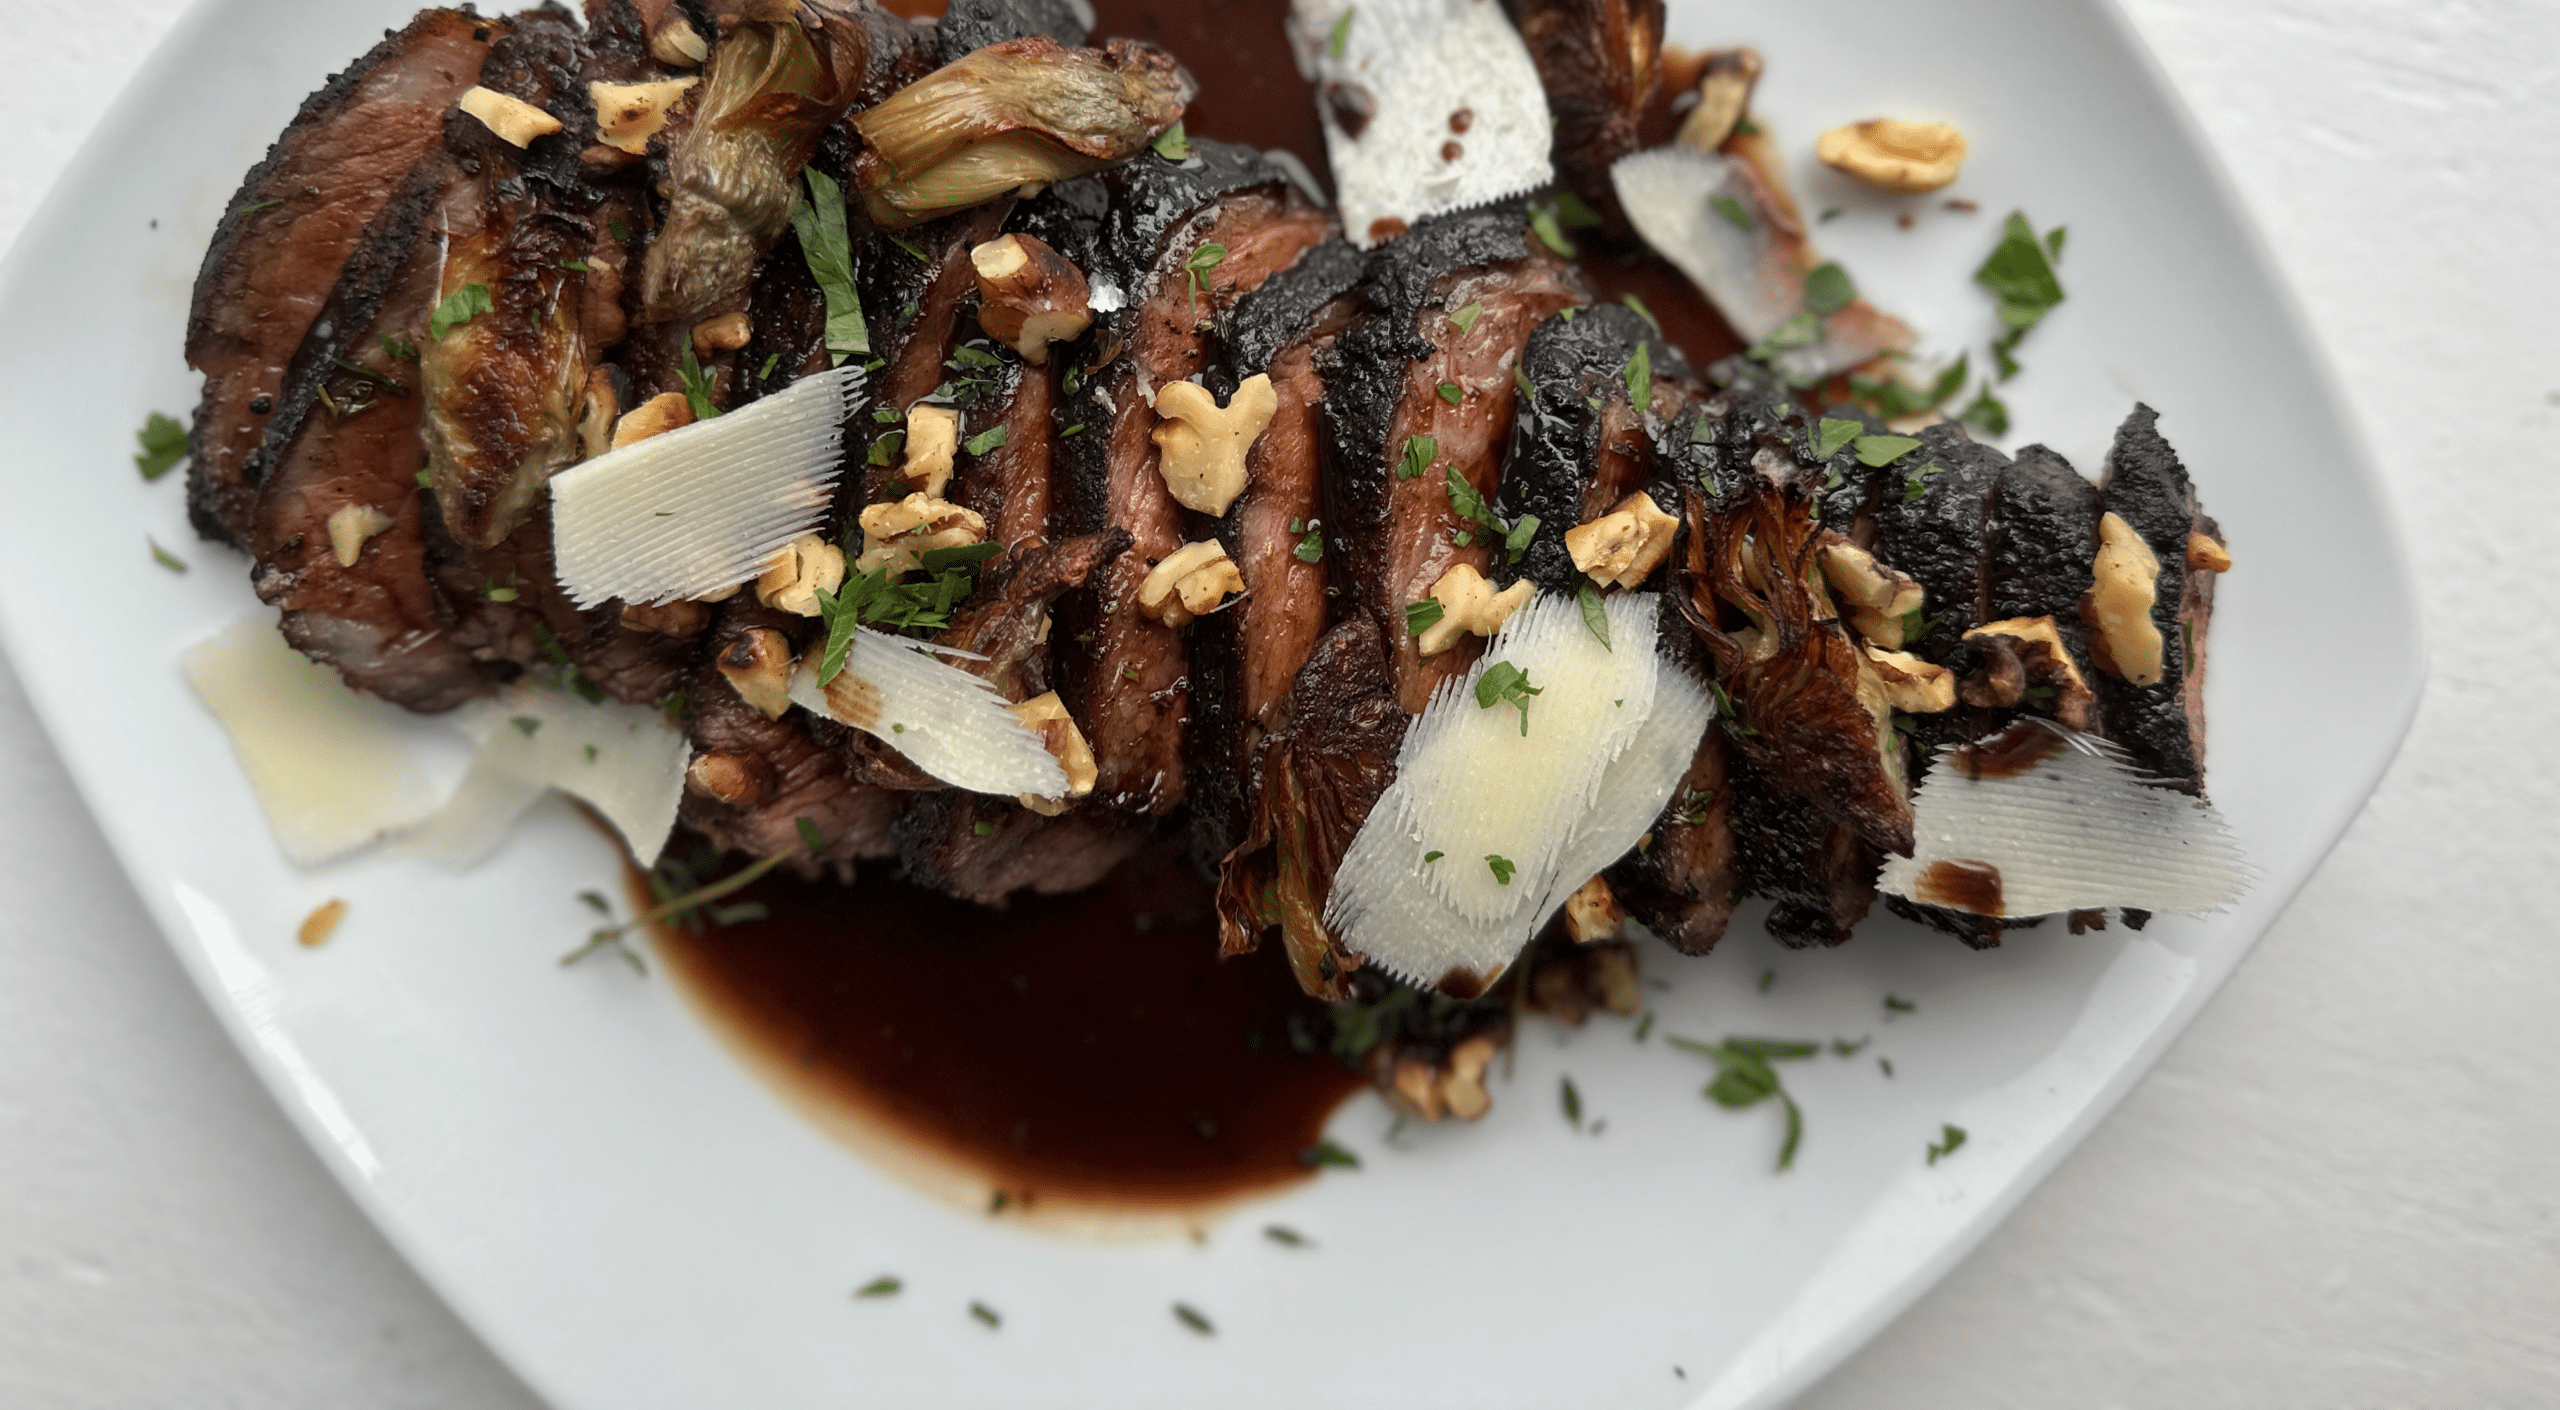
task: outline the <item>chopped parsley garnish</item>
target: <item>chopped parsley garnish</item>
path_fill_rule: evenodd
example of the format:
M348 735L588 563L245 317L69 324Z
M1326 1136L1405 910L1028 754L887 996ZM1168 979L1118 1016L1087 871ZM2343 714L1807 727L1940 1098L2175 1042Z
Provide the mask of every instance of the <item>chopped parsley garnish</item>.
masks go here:
M929 633L948 627L952 610L974 590L976 566L1004 551L1003 543L990 542L927 550L916 556L924 578L893 583L886 566L848 579L834 594L816 594L828 633L819 668L819 685L826 686L841 672L859 627L867 625L901 631Z
M1650 410L1652 377L1649 343L1639 342L1634 352L1621 371L1634 409L1641 415Z
M1571 258L1578 254L1578 248L1565 234L1558 220L1556 210L1551 204L1543 203L1533 207L1530 219L1531 231L1556 255Z
M808 271L824 295L827 311L824 339L832 362L839 365L849 355L870 352L870 343L860 303L846 218L847 205L841 186L814 165L804 169L808 198L794 203L790 216Z
M455 328L466 324L478 315L495 312L490 288L484 284L474 283L464 285L438 303L429 314L428 329L432 338L442 340Z
M1434 863L1446 855L1445 851L1431 850L1424 853L1423 862L1427 864Z
M1449 315L1449 322L1457 328L1461 334L1469 333L1485 311L1483 305L1479 300L1467 304Z
M1498 884L1505 886L1509 885L1517 869L1514 862L1497 854L1486 854L1484 859Z
M1329 1167L1359 1169L1361 1162L1355 1153L1339 1145L1328 1138L1301 1149L1298 1158L1302 1166L1319 1169Z
M1328 38L1327 53L1331 61L1340 62L1345 56L1348 37L1357 9L1355 5L1346 8L1333 25Z
M1941 471L1942 467L1934 460L1919 468L1906 480L1904 492L1904 504L1915 503L1926 495L1928 478Z
M570 258L559 261L560 267L565 270L582 273L589 271L589 262L582 258Z
M1481 709L1490 709L1505 703L1515 705L1520 711L1522 736L1528 734L1528 709L1530 698L1543 693L1543 688L1531 686L1527 672L1504 660L1488 666L1474 685L1474 696Z
M1835 1056L1845 1057L1854 1056L1870 1044L1872 1037L1863 1037L1854 1043L1844 1039L1834 1039L1830 1045L1831 1050Z
M1397 472L1398 479L1415 479L1424 473L1439 453L1436 437L1425 435L1412 435L1405 439Z
M149 413L143 426L135 435L141 451L134 458L135 464L145 482L156 481L187 457L187 430L183 424L165 414L154 411Z
M1185 262L1183 268L1188 282L1191 318L1197 322L1197 299L1207 287L1207 278L1224 260L1228 252L1226 245L1215 242L1204 242L1195 249Z
M1068 426L1060 432L1060 438L1065 439L1074 437L1082 433L1087 428L1081 423L1075 423Z
M1854 439L1853 448L1860 463L1871 468L1880 468L1888 465L1920 447L1921 442L1915 438L1895 435L1862 435Z
M1452 512L1461 518L1477 524L1485 524L1495 521L1492 511L1480 494L1452 464L1445 468L1445 480Z
M1766 993L1773 987L1777 977L1774 969L1765 969L1757 984L1757 992Z
M511 718L511 723L527 738L533 737L541 728L543 721L538 717L518 715Z
M973 1300L969 1306L970 1315L992 1329L1001 1327L1001 1315L982 1302Z
M1321 562L1324 556L1324 545L1321 527L1310 527L1293 550L1294 556L1303 562L1313 564Z
M1524 515L1509 527L1504 539L1506 562L1517 563L1523 556L1533 540L1541 521L1537 515Z
M1826 224L1845 214L1845 208L1836 206L1823 209L1817 216L1817 224Z
M1930 1144L1927 1153L1927 1164L1933 1165L1946 1156L1950 1155L1963 1146L1969 1137L1965 1129L1954 1125L1942 1123L1943 1136L1940 1142Z
M1634 293L1629 292L1620 294L1620 301L1640 316L1649 326L1657 337L1662 336L1662 328L1658 319L1640 297Z
M1813 1057L1822 1050L1817 1043L1735 1038L1713 1045L1673 1035L1666 1040L1673 1045L1716 1061L1719 1075L1703 1089L1705 1096L1730 1110L1747 1109L1774 1097L1782 1103L1786 1117L1785 1137L1775 1166L1780 1172L1790 1169L1802 1137L1802 1111L1783 1087L1772 1062Z
M631 232L626 224L618 217L608 217L608 231L612 239L618 242L628 242L631 237Z
M892 244L919 263L926 263L930 262L923 250L906 238L897 234L884 232ZM914 307L911 303L909 309Z
M1527 376L1524 369L1514 366L1515 385L1521 398L1525 401L1534 402L1536 391L1535 385ZM1534 414L1537 408L1533 405L1527 409Z
M1002 424L998 425L969 438L963 442L963 449L971 456L982 456L993 450L1003 447L1007 442L1007 427Z
M1916 1012L1916 1004L1888 993L1883 1000L1883 1006L1888 1013L1905 1013Z
M157 541L146 536L146 540L155 563L172 573L184 574L190 571L188 564L156 543Z
M1717 213L1740 230L1749 231L1754 228L1754 222L1749 212L1732 196L1720 193L1710 199L1709 204Z
M238 214L245 215L261 210L281 205L283 202L281 198L271 198L271 199L250 203L239 208Z
M895 1276L883 1275L862 1286L852 1294L857 1298L876 1298L896 1295L903 1287L902 1281Z
M802 817L795 820L797 832L803 844L813 854L821 855L826 851L827 843L823 834L815 822L808 818Z
M2018 369L2012 353L2017 343L2066 297L2051 263L2060 253L2062 232L2058 227L2050 241L2040 241L2022 212L2012 212L2005 225L2003 238L1975 273L1975 281L1995 298L2004 334L1992 347L2002 381L2014 375Z
M1816 460L1828 460L1853 440L1865 434L1865 427L1860 421L1824 417L1819 422L1813 452Z
M1999 438L2007 434L2011 425L2010 413L2004 402L1995 395L1987 381L1974 400L1958 413L1957 419L1966 426L1988 437Z
M895 462L902 453L906 437L904 430L894 430L873 441L866 454L866 462L873 466L888 466Z
M1197 1310L1181 1302L1171 1304L1173 1314L1181 1323L1195 1332L1205 1336L1215 1335L1215 1329L1207 1317Z
M1265 1237L1276 1243L1290 1247L1302 1247L1308 1245L1310 1241L1297 1231L1288 1226L1277 1224L1266 1225L1263 1231Z
M1454 407L1462 404L1464 399L1464 389L1454 382L1442 382L1437 385L1437 393L1443 401Z
M675 920L696 928L702 915L726 925L741 919L763 919L761 906L750 913L716 905L760 879L791 856L786 852L771 854L722 879L705 884L696 883L694 869L673 858L664 859L649 874L649 882L660 903L626 921L592 930L585 944L560 958L566 968L601 950L615 950L637 972L646 975L646 964L624 941L630 931L660 920Z
M1655 1022L1655 1015L1650 1009L1642 1013L1633 1034L1634 1041L1641 1043L1647 1040Z
M1586 626L1605 648L1614 651L1610 635L1609 621L1604 601L1596 587L1586 577L1577 584L1577 598L1582 618Z
M1679 802L1672 819L1680 825L1696 825L1708 816L1718 792L1713 789L1694 789L1686 793Z
M714 384L712 377L702 368L689 337L681 340L679 374L693 417L698 421L708 420L721 414L713 399Z
M1804 284L1804 301L1806 308L1817 314L1829 315L1845 308L1857 298L1857 290L1853 280L1837 262L1828 262L1807 273Z
M1172 126L1154 140L1152 147L1157 154L1169 161L1180 162L1187 160L1193 154L1185 126L1181 120L1177 120Z
M384 334L378 336L378 344L393 358L416 361L419 357L419 348L413 343Z
M1820 317L1808 311L1790 317L1749 350L1746 355L1756 360L1766 361L1775 354L1820 343L1825 335Z
M973 835L980 837L992 836L996 829L991 822L981 820L973 823Z
M1581 1098L1577 1088L1569 1076L1562 1076L1560 1080L1560 1104L1569 1123L1577 1130L1581 1128L1583 1111Z

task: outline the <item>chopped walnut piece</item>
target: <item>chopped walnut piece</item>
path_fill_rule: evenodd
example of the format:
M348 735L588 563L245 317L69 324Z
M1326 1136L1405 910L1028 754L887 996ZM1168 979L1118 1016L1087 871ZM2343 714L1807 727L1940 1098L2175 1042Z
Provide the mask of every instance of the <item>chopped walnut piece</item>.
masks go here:
M2232 568L2232 560L2225 545L2216 539L2203 533L2191 533L2188 540L2185 559L2187 568L2194 571L2227 572Z
M691 786L724 804L742 807L752 806L760 800L771 771L770 766L755 755L727 750L709 750L696 756L687 768L686 779Z
M1752 91L1764 65L1760 55L1749 47L1713 51L1706 56L1697 92L1699 101L1682 124L1676 139L1680 144L1700 152L1715 153L1735 131L1746 115Z
M807 617L820 616L818 593L833 594L843 584L847 569L842 549L808 533L781 550L755 584L758 600L769 607Z
M698 67L708 58L709 45L686 17L678 14L661 25L651 36L649 48L652 56L669 67L684 68Z
M1567 531L1563 539L1575 565L1599 587L1636 588L1668 558L1679 521L1662 511L1647 493L1637 492L1620 501L1610 512Z
M744 348L752 338L752 328L746 312L733 311L696 323L690 332L690 340L697 354L704 356Z
M1831 534L1818 552L1825 579L1846 609L1843 615L1854 629L1878 646L1894 652L1904 646L1903 619L1925 603L1925 589L1916 580L1876 560L1871 553L1850 543L1845 537Z
M1569 933L1576 944L1588 944L1618 938L1626 916L1604 876L1594 875L1567 898L1563 909Z
M1094 753L1055 691L1009 706L1013 713L1042 738L1044 744L1059 761L1068 781L1068 790L1063 798L1048 799L1023 794L1018 801L1033 812L1053 817L1064 812L1073 800L1090 794L1099 775Z
M721 651L716 663L717 669L742 699L771 719L778 719L792 707L788 689L794 661L788 642L779 631L759 627L740 634Z
M1497 594L1479 570L1470 565L1459 564L1446 571L1430 590L1430 598L1442 604L1442 617L1423 632L1417 643L1418 654L1427 657L1449 649L1464 633L1490 637L1509 617L1535 597L1535 585L1523 578Z
M2052 616L2001 620L1966 631L1964 640L1982 642L1987 649L1986 674L1960 681L1959 696L1970 705L2004 708L2019 705L2029 688L2046 687L2055 691L2049 703L2054 717L2071 729L2085 729L2096 698L2061 639Z
M622 84L598 81L588 84L600 142L632 155L645 155L649 140L668 125L669 113L700 79L691 77L648 83Z
M349 907L344 899L332 899L315 908L303 921L297 930L297 939L303 947L316 948L327 943L341 923Z
M1501 1043L1497 1038L1488 1034L1478 1034L1459 1043L1450 1054L1448 1074L1439 1087L1439 1094L1451 1115L1470 1121L1481 1118L1490 1108L1491 1100L1482 1080Z
M896 502L875 504L863 510L858 520L866 543L854 569L865 575L885 569L892 582L921 569L920 555L929 550L974 544L984 540L986 527L982 516L961 506L920 492Z
M1883 682L1894 711L1914 715L1938 713L1952 708L1956 702L1956 682L1952 671L1907 653L1869 644L1864 652Z
M679 638L690 638L704 629L709 623L709 609L701 603L684 599L654 605L642 604L625 605L618 620L624 628Z
M525 101L476 84L460 96L456 105L459 110L476 119L502 140L519 148L526 148L534 138L560 132L564 124L541 108Z
M2137 686L2157 685L2165 676L2165 642L2152 617L2161 565L2156 554L2122 517L2110 511L2101 516L2093 584L2081 602L2080 616L2092 628L2091 653L2097 666Z
M1187 508L1213 516L1224 515L1248 484L1247 452L1275 416L1279 402L1267 373L1244 379L1227 406L1221 409L1212 393L1196 383L1177 381L1159 387L1153 404L1160 420L1152 435L1160 451L1159 469L1173 498Z
M1156 564L1142 581L1138 594L1139 611L1149 618L1177 628L1216 609L1228 596L1242 594L1245 588L1239 569L1220 542L1213 539L1188 543Z
M335 561L342 567L353 567L358 560L365 541L395 526L393 518L370 504L348 504L332 512L325 523Z
M1816 154L1825 164L1891 191L1914 193L1937 190L1957 180L1969 146L1962 132L1952 125L1885 118L1850 124L1825 131L1818 140Z
M953 472L959 441L960 412L954 407L919 402L908 409L900 477L916 485L925 496L939 497Z
M619 417L613 425L611 448L616 449L692 424L693 419L689 399L681 392L669 392L653 397Z
M1090 287L1082 271L1046 243L1028 235L1008 234L972 248L970 256L977 275L980 297L979 324L990 336L1006 343L1032 365L1046 365L1049 344L1078 338L1091 326Z

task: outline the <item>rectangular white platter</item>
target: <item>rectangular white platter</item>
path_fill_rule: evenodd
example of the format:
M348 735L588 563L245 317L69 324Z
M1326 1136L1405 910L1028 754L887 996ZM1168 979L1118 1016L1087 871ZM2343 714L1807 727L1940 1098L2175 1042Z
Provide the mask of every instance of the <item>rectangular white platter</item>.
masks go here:
M1332 1127L1366 1161L1178 1241L1104 1245L1060 1241L928 1201L827 1140L743 1070L664 980L553 962L585 929L576 891L611 884L617 863L596 832L549 806L498 862L461 879L387 853L307 874L279 858L223 737L179 675L180 651L253 607L242 561L190 539L175 479L145 486L130 469L131 432L152 409L184 414L197 388L178 355L192 275L224 199L306 93L409 11L386 0L205 0L146 65L0 269L0 395L14 443L0 473L0 637L137 890L276 1097L391 1240L531 1384L562 1407L820 1406L1769 1405L1803 1388L1945 1272L2103 1116L2217 988L2355 813L2401 738L2423 671L2411 596L2373 476L2283 289L2184 114L2120 18L2100 0L1817 0L1784 6L1673 2L1671 37L1690 46L1753 42L1770 60L1757 111L1797 154L1823 126L1882 113L1956 121L1973 139L1966 216L1859 192L1803 159L1796 174L1806 208L1847 207L1820 235L1872 295L1953 352L1996 331L1970 275L2012 207L2071 232L2060 270L2071 297L2024 345L2028 371L2006 389L2023 440L2043 438L2089 472L2135 398L2156 405L2235 551L2211 641L2212 787L2261 876L2229 914L2074 937L2050 925L1982 955L1880 916L1840 951L1788 954L1758 935L1754 910L1708 961L1650 952L1655 1038L1606 1020L1572 1033L1533 1023L1486 1123L1386 1137L1384 1106L1356 1099ZM1860 1055L1788 1066L1809 1127L1795 1171L1775 1174L1776 1110L1728 1113L1700 1099L1706 1066L1663 1047L1666 1034L1874 1039ZM332 946L300 950L295 925L329 896L353 902ZM1576 1134L1556 1108L1568 1074L1606 1134ZM856 1304L850 1289L884 1271L906 1280L897 1299ZM1971 1133L1954 1158L1923 1160L1945 1122ZM184 577L151 566L145 534L194 563ZM1177 1298L1216 1318L1204 1339L1168 1315ZM1293 1251L1258 1236L1275 1219L1319 1242ZM1003 1311L1001 1332L970 1319L973 1298Z

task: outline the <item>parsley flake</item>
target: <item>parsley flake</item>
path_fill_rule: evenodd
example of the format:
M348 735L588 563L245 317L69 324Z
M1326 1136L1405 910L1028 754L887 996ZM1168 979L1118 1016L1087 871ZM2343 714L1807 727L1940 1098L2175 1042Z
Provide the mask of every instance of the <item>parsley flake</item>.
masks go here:
M1582 618L1586 626L1605 648L1614 651L1610 635L1609 621L1604 601L1594 584L1586 578L1577 584L1577 598Z
M1464 389L1457 384L1452 382L1438 383L1437 392L1442 400L1453 407L1461 405L1464 399Z
M862 1286L853 1293L854 1298L876 1298L896 1295L903 1287L902 1281L895 1276L883 1275Z
M1325 554L1321 527L1310 527L1293 551L1296 558L1303 562L1313 564L1321 562Z
M1184 1325L1200 1335L1211 1336L1215 1334L1215 1328L1204 1314L1184 1303L1176 1302L1172 1304L1173 1315Z
M808 197L794 204L790 216L808 271L824 296L827 312L824 340L833 364L841 364L847 356L870 352L870 342L860 303L846 216L847 204L841 186L814 165L804 169Z
M1968 1135L1965 1129L1951 1124L1942 1123L1942 1140L1928 1146L1927 1163L1933 1166L1946 1156L1951 1155L1967 1141Z
M1446 855L1444 851L1436 850L1431 850L1424 853L1423 862L1427 864L1433 863L1441 859Z
M1495 662L1486 668L1475 684L1474 696L1481 709L1491 709L1506 702L1519 708L1521 719L1521 734L1525 737L1528 732L1530 698L1543 693L1543 689L1530 684L1527 672L1508 662Z
M1471 332L1473 327L1485 311L1483 305L1479 300L1467 304L1449 315L1449 321L1462 335Z
M1343 61L1346 52L1348 37L1357 9L1355 5L1347 7L1333 25L1328 38L1327 56L1334 62Z
M1915 438L1895 435L1862 435L1854 439L1853 448L1860 463L1871 468L1880 468L1888 465L1920 447L1921 442Z
M1813 453L1817 460L1828 460L1850 442L1865 433L1864 424L1854 420L1824 417L1820 420Z
M1633 354L1622 370L1623 379L1627 387L1632 405L1640 415L1650 411L1652 378L1649 344L1640 341Z
M700 364L690 338L681 339L679 374L692 414L697 421L708 420L721 414L713 399L714 379Z
M1179 163L1191 157L1192 151L1184 123L1178 119L1172 126L1154 140L1151 145L1156 153L1167 160Z
M1720 194L1710 198L1709 205L1721 216L1740 230L1749 231L1755 227L1750 213L1732 195Z
M155 482L188 456L188 431L183 424L165 414L153 411L135 436L142 451L134 457L134 463L145 482Z
M1358 1169L1362 1165L1356 1154L1329 1139L1321 1139L1316 1143L1301 1149L1297 1158L1302 1166L1319 1169L1328 1167Z
M159 566L173 573L184 574L190 571L188 564L156 543L157 541L145 536L153 559Z
M1712 1059L1719 1067L1718 1076L1703 1090L1707 1098L1730 1110L1744 1110L1774 1097L1784 1105L1785 1133L1776 1167L1780 1172L1790 1169L1802 1138L1802 1111L1784 1089L1772 1062L1813 1057L1821 1051L1817 1043L1734 1038L1712 1045L1673 1035L1666 1039L1671 1045Z
M1412 435L1405 439L1397 472L1398 479L1415 479L1424 473L1439 453L1436 437L1425 435Z
M1649 326L1657 337L1662 336L1662 328L1658 319L1640 297L1631 291L1620 295L1620 301L1640 316Z
M1581 1098L1577 1088L1569 1076L1560 1077L1560 1104L1569 1123L1577 1130L1581 1130L1583 1110Z
M428 329L432 338L442 341L453 329L468 323L476 316L495 312L490 288L485 284L474 283L464 285L438 303L429 314Z
M1818 314L1831 314L1845 308L1856 299L1858 291L1852 279L1837 262L1828 262L1807 273L1804 285L1804 300L1806 308Z
M1216 242L1204 242L1195 249L1185 262L1183 268L1188 282L1191 318L1197 322L1197 301L1200 294L1208 288L1208 277L1223 261L1228 253L1227 246Z
M1003 447L1007 442L1008 431L1006 425L1000 424L963 441L963 449L972 456L982 456L993 450Z
M1505 886L1509 885L1517 869L1514 862L1497 854L1486 854L1484 859L1498 884Z

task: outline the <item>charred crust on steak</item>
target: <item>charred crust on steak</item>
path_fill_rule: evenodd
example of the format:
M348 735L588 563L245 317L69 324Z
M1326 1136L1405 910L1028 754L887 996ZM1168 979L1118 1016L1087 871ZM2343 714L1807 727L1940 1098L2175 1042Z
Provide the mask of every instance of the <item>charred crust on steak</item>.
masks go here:
M1655 406L1633 407L1627 373L1640 347L1646 351L1655 404L1683 405L1697 384L1685 358L1633 310L1621 304L1601 304L1547 320L1531 336L1519 364L1535 393L1517 416L1496 508L1507 523L1533 514L1540 521L1521 558L1499 567L1499 581L1527 578L1546 591L1576 592L1582 576L1565 543L1565 533L1653 482L1653 447L1644 425Z

